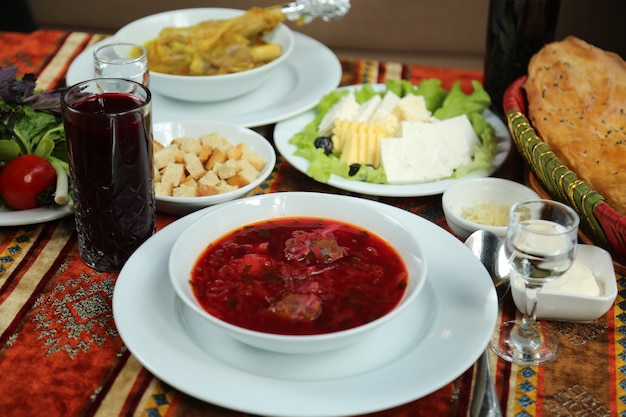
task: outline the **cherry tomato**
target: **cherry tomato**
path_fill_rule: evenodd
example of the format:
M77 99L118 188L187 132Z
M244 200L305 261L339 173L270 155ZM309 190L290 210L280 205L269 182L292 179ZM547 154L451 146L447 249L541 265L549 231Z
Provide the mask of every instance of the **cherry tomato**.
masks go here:
M18 156L7 163L0 173L0 196L8 206L14 209L19 210L29 209L37 207L43 203L46 196L50 196L54 190L56 179L56 173L54 168L50 162L43 158L32 154Z

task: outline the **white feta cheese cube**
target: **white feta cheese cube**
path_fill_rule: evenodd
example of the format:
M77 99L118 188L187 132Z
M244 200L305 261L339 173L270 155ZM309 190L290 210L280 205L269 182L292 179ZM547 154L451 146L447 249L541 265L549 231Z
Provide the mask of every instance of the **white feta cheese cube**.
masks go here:
M393 111L394 111L399 120L414 120L426 122L435 120L430 111L428 110L423 96L411 94L408 94L399 100Z
M382 98L378 95L374 95L368 100L360 106L358 113L355 117L355 120L359 122L367 122L370 118L376 111L378 107L382 100Z
M334 127L334 121L338 119L353 120L357 114L361 106L357 103L353 93L349 93L342 97L325 115L320 122L318 129L318 133L323 136L329 135L332 131Z
M389 183L395 184L429 182L450 176L453 168L448 164L448 156L444 147L435 140L408 138L387 138L380 141L381 155L381 161Z
M383 139L380 143L381 149L381 161L387 175L388 183L405 183L431 181L445 178L451 176L456 168L470 162L474 152L474 148L480 144L479 140L472 128L468 117L464 115L434 123L412 122L402 122L402 136L398 138Z

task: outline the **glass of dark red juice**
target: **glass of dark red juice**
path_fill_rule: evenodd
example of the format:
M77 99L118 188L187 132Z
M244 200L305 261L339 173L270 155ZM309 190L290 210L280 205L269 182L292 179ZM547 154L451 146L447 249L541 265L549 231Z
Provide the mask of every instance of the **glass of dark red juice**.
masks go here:
M143 242L155 232L156 214L152 161L151 93L146 87L134 81L111 78L84 81L69 88L62 97L62 111L66 137L72 195L75 207L75 215L80 255L87 265L99 271L119 271L130 256Z

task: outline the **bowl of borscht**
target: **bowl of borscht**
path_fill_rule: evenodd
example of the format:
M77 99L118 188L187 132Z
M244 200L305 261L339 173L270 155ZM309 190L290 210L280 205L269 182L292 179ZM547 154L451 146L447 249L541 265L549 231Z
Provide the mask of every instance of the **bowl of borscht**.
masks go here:
M342 347L357 341L402 313L415 299L424 286L428 267L418 237L412 235L392 216L381 210L378 203L354 197L310 192L284 192L249 197L215 206L180 235L174 244L169 259L169 274L176 293L190 312L213 324L212 329L225 332L237 340L251 346L279 353L318 353Z

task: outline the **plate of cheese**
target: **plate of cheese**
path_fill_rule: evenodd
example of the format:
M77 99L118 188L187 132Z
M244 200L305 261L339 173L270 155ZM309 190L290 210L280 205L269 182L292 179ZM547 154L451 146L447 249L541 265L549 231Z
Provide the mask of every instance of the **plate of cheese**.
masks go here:
M507 127L495 114L486 109L489 101L480 84L474 83L475 93L463 93L457 85L449 92L441 89L437 80L428 80L429 85L412 86L408 81L395 81L384 84L372 84L343 87L328 94L314 109L277 123L274 132L274 142L279 152L292 166L316 180L344 190L368 195L402 197L421 196L441 194L450 186L466 179L490 176L504 163L511 148L512 139ZM471 109L481 109L479 113L472 114L428 109L440 108L445 98L453 94L461 99L449 98L453 102L466 100L486 101L485 109L474 103L468 104ZM427 93L419 94L421 88Z

